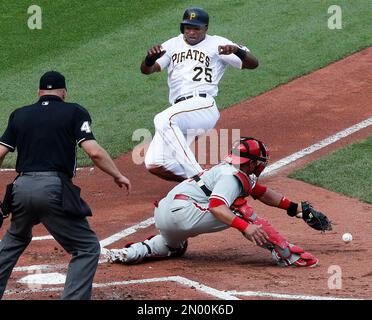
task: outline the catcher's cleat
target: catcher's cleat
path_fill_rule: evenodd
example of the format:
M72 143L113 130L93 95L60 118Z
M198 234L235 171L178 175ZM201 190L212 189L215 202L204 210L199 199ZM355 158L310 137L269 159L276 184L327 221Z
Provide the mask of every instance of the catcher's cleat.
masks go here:
M315 267L318 263L318 259L308 252L306 252L301 248L295 245L291 244L289 246L290 251L290 255L284 257L275 247L272 251L272 257L278 266L285 267Z
M129 257L130 259L128 259L128 250L131 246L136 244L132 242L125 244L124 248L120 249L113 249L109 250L106 252L107 260L108 263L117 263L132 264L136 263L138 259L136 259L133 257ZM132 261L128 263L128 260Z
M155 235L150 235L152 236L147 237L144 241L135 243L131 242L126 244L123 249L114 249L110 251L111 260L115 262L112 263L135 264L136 264L146 259L148 259L152 251L148 241L155 237Z
M296 261L290 266L297 267L314 267L318 265L318 259L317 259L314 257L313 257L310 259L304 259L300 257L300 258Z
M110 263L123 263L126 258L124 254L123 256L123 249L110 249L112 250L108 250L106 253L107 262Z

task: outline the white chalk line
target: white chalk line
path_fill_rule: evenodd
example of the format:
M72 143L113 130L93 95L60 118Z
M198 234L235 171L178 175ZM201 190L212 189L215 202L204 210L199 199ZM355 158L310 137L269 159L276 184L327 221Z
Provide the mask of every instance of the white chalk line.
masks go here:
M272 174L272 172L276 171L280 168L289 164L303 157L329 145L360 130L372 125L372 116L370 118L337 133L315 144L280 160L269 166L265 170L264 175ZM101 247L101 252L103 255L107 251L104 247L109 245L126 237L131 234L135 233L139 229L150 227L154 222L154 218L150 218L129 228L123 230L105 239L100 241ZM26 271L45 270L66 268L67 264L62 264L58 265L38 265L14 268L13 271ZM55 239L52 236L33 237L34 241ZM98 263L103 263L107 261L103 259Z
M150 218L139 223L131 227L121 231L105 239L100 241L101 246L103 250L107 250L103 248L126 237L136 232L137 232L137 230L146 228L150 226L155 223L155 221L153 217Z
M273 298L280 299L301 300L363 300L365 299L355 298L346 298L330 296L320 296L306 295L290 294L274 293L255 291L245 291L241 292L233 290L234 291L225 291L231 295L236 296L256 297L260 297Z
M100 241L101 249L101 254L105 254L108 249L103 248L109 245L126 237L136 232L140 229L146 228L154 224L154 218L152 217L148 219L137 224L133 226L123 230L107 238ZM68 264L60 264L58 265L37 265L21 267L16 267L12 270L18 272L24 272L41 270L62 269L66 268ZM98 262L101 264L106 262L106 259L102 259Z
M134 233L139 229L140 229L146 228L154 224L154 218L152 217L148 219L141 222L140 223L128 228L121 231L107 238L100 241L101 246L103 251L105 251L104 247L105 247L130 235ZM48 236L33 237L31 241L53 240L54 240L54 237L50 235L46 235ZM104 252L101 253L104 254Z
M168 277L164 277L144 279L121 281L106 283L94 283L92 288L104 288L116 286L126 286L136 284L145 284L159 282L175 282L186 287L190 288L223 300L242 300L236 296L257 297L261 297L296 300L364 300L362 299L348 298L329 296L317 296L307 295L287 294L283 294L264 292L245 291L241 292L237 291L222 291L205 285L199 282L197 282L181 276L170 276ZM33 293L54 292L62 291L64 287L54 287L52 288L46 288L30 289L21 291L17 290L9 290L5 291L4 295L21 294Z
M346 137L358 131L368 127L372 125L372 117L371 117L359 123L341 131L321 141L288 156L279 160L273 164L268 166L265 170L262 175L269 175L281 168L303 157L321 149Z
M106 283L94 283L92 288L105 288L115 286L125 286L135 284L143 284L159 282L175 282L182 285L202 292L217 298L224 300L240 300L240 299L228 293L210 287L198 282L179 276L172 276L168 277L164 277L144 279L122 281ZM25 290L21 291L17 290L8 290L4 292L4 295L18 294L50 292L63 291L64 287L55 287L51 288L38 288Z

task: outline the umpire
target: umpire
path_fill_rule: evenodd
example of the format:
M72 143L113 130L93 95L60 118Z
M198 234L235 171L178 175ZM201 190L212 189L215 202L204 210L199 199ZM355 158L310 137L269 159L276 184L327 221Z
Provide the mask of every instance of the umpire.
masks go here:
M10 226L0 244L0 299L3 294L10 275L20 256L32 240L32 226L41 222L56 240L72 257L69 265L62 299L90 299L93 279L97 268L100 251L100 245L96 235L89 226L86 216L91 215L90 207L80 197L80 188L72 184L71 179L75 174L76 156L76 146L79 145L92 160L96 166L114 178L114 182L120 187L126 186L128 194L131 188L130 181L122 175L106 151L96 142L90 127L91 119L88 111L78 104L64 102L67 92L64 75L51 70L41 77L38 94L40 100L34 104L17 109L10 115L8 125L0 140L0 166L8 152L18 151L16 169L19 175L12 185L11 200L12 216Z

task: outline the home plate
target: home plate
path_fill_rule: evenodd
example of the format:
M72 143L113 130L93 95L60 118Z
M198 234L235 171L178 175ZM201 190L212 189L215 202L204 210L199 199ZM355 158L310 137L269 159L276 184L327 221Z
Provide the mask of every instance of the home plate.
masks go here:
M66 276L62 274L58 273L40 273L38 274L34 274L26 276L17 281L20 283L29 284L42 284L49 285L64 284L66 279Z

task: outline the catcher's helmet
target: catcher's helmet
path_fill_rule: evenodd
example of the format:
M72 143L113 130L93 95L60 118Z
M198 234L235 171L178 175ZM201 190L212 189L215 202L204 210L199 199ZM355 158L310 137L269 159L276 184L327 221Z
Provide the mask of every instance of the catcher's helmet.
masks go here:
M246 163L252 160L259 162L255 169L253 173L258 177L267 165L269 158L269 151L266 145L261 142L261 141L251 137L241 137L240 140L235 141L233 145L230 153L225 157L225 161L233 165L241 165Z
M184 12L183 19L180 25L180 30L183 35L184 32L184 25L205 26L207 27L209 22L209 16L207 12L200 8L194 7L190 8L189 8Z

